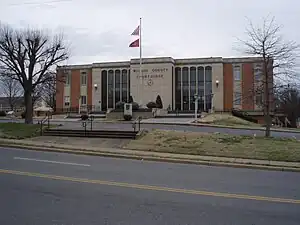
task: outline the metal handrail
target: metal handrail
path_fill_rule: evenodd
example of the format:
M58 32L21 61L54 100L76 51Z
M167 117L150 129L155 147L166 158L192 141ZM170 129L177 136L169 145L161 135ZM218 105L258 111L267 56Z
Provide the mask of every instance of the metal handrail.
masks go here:
M134 121L132 125L132 126L134 130L135 133L136 131L136 125L138 122L138 133L140 130L140 126L142 118L141 116L138 116Z
M48 112L45 117L40 121L39 122L41 127L40 128L40 133L42 136L43 132L43 123L44 125L47 121L47 126L49 130L50 126L50 116Z

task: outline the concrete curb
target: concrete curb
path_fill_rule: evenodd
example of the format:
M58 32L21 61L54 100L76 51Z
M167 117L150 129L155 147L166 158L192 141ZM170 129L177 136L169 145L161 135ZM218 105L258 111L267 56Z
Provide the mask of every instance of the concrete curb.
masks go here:
M183 123L163 122L146 122L141 121L141 124L162 125L166 125L183 126L187 126L204 127L223 128L235 129L246 130L252 130L263 131L266 129L263 127L254 127L232 126L218 125L202 123L193 123L195 122L187 123ZM278 129L274 128L270 130L274 132L293 133L300 133L300 130L299 130ZM93 122L100 123L115 123L132 124L133 121L129 122L125 121L95 121Z
M155 152L152 156L148 155L139 154L138 150L135 154L114 153L106 151L79 150L70 149L66 148L58 148L54 146L48 147L43 147L31 145L26 145L14 143L6 143L0 142L0 147L5 147L26 149L30 150L52 152L67 153L71 154L86 155L106 157L130 159L151 161L166 162L174 163L193 164L199 165L214 166L240 168L257 169L279 171L300 172L300 167L285 167L281 166L261 165L257 165L249 163L236 163L217 161L210 161L187 159L173 158L169 158L165 157L155 156Z
M156 123L150 122L141 122L141 124L150 124L167 125L184 126L188 126L205 127L222 128L236 129L243 130L252 130L263 131L266 129L264 128L254 127L250 127L232 126L226 126L209 124L201 123L164 123L160 122ZM295 133L300 133L300 130L291 130L275 129L271 129L271 131L278 132Z

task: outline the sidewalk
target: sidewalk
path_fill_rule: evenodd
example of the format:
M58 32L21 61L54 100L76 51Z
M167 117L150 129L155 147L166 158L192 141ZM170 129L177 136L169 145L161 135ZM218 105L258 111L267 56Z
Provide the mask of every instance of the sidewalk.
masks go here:
M249 168L273 170L288 171L300 172L300 162L286 162L262 160L244 159L237 158L215 157L207 156L189 155L181 154L163 153L143 151L127 150L119 148L103 148L87 146L77 146L61 144L57 144L34 141L24 140L0 139L0 146L7 147L23 148L28 149L41 151L58 152L77 154L123 158L145 160L160 161L178 163L184 163L205 165L216 166L225 166L241 168Z

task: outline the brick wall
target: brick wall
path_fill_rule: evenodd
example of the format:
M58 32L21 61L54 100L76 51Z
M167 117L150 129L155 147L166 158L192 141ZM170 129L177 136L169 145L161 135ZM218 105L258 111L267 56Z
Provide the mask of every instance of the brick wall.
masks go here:
M253 64L251 63L246 63L242 65L242 75L243 73L242 80L242 110L254 110L254 81L253 68Z
M64 100L64 82L61 81L64 81L64 75L62 69L61 71L57 71L56 80L57 80L56 85L56 108L59 109L63 108Z
M232 64L226 63L224 63L223 66L223 73L224 85L223 89L224 95L224 111L231 110L233 107L233 69Z

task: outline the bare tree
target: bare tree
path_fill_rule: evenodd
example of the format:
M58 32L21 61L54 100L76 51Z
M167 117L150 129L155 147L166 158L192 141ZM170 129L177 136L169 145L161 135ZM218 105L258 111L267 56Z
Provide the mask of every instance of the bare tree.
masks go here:
M242 51L248 55L260 57L261 61L260 66L261 75L262 75L261 79L255 81L254 88L254 94L262 96L261 104L263 109L266 127L265 134L266 138L270 136L270 130L272 123L271 113L274 108L274 91L276 87L274 84L274 80L282 80L286 82L296 79L296 70L295 72L296 64L297 52L299 49L299 45L292 41L285 41L281 33L281 26L276 24L274 18L271 19L265 18L261 26L254 26L251 21L246 31L247 38L244 40L238 40L243 44Z
M9 104L10 108L12 111L15 110L16 106L20 101L20 97L23 95L22 90L22 88L18 81L15 80L9 77L0 77L0 79L2 90L3 95L7 98L7 103Z
M56 102L56 82L62 82L59 80L57 81L55 73L49 73L47 75L48 77L48 81L43 84L38 85L34 94L35 97L36 95L36 101L42 101L46 106L52 108L55 112Z
M290 122L290 126L296 128L297 126L297 120L300 116L300 93L299 89L300 88L295 85L285 85L276 92L275 101L276 99L276 109L278 109L286 114L289 122Z
M33 123L33 96L36 91L37 87L47 83L52 77L47 75L50 73L54 73L56 65L64 61L68 58L68 51L63 39L63 35L54 35L52 36L45 32L40 30L30 29L23 30L21 29L14 29L8 26L0 26L0 69L5 72L5 76L17 81L18 81L23 88L24 92L24 99L26 112L25 113L25 123Z

